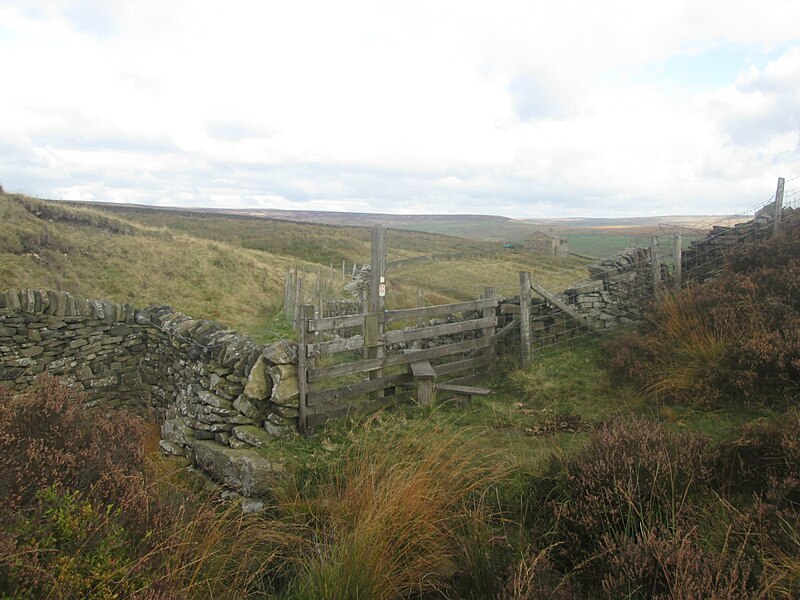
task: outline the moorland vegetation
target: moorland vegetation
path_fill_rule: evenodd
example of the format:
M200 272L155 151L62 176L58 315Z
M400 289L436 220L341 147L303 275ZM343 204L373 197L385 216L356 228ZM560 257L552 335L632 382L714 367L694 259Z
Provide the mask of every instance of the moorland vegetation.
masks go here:
M360 599L451 598L524 600L538 598L791 598L800 595L800 434L797 321L800 304L800 220L788 219L780 235L739 249L731 258L728 271L708 285L655 299L644 323L608 342L558 350L523 369L512 366L491 376L495 394L465 409L444 403L431 407L407 406L359 420L331 422L314 438L279 442L266 451L282 455L287 469L261 513L248 514L177 461L159 455L155 427L139 417L84 408L81 398L55 380L43 379L37 389L17 398L0 389L0 540L0 594L11 597Z

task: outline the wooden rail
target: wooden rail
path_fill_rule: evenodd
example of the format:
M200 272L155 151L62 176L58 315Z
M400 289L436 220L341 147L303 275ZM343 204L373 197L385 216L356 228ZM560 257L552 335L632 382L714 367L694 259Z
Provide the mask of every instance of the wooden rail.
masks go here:
M466 302L398 310L386 310L342 317L314 318L312 309L301 310L300 337L300 430L307 434L327 419L364 413L397 402L397 389L406 390L415 380L412 363L421 374L419 363L431 362L429 378L447 377L487 367L496 362L497 299L491 289L486 289L482 299ZM425 319L460 314L464 320L421 326ZM336 331L344 328L361 329L362 334L346 338L330 339ZM408 343L421 344L427 341L436 343L434 347L410 349L397 354L397 345ZM383 330L387 325L413 322L414 326L403 329ZM331 357L332 363L317 364L326 357Z

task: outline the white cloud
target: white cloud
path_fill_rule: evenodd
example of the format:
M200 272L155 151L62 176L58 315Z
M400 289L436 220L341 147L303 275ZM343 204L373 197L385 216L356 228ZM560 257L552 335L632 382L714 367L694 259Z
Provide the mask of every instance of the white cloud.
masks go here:
M201 205L269 203L276 206L408 212L501 212L514 216L732 211L771 190L775 177L799 174L800 45L794 25L800 21L798 2L586 2L575 0L549 4L524 2L264 2L138 2L49 0L41 3L7 2L0 6L0 70L11 93L0 94L0 179L5 187L48 196ZM678 68L730 43L749 50L737 76L724 85L701 91L646 75L651 65L678 58Z

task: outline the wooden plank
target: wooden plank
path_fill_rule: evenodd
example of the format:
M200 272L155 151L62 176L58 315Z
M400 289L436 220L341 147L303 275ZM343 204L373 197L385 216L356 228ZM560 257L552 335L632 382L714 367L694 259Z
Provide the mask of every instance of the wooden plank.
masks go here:
M429 360L453 354L467 352L475 349L487 347L494 343L493 338L486 339L482 338L473 339L432 348L391 356L338 365L332 367L317 369L309 372L309 381L314 382L341 376L399 365L407 364L422 360Z
M576 321L582 326L585 327L591 331L596 332L598 329L588 322L586 318L574 309L566 304L540 285L535 283L531 283L531 288L541 296L561 310L570 317Z
M299 342L298 379L299 403L299 417L298 424L299 432L303 435L310 435L313 431L313 427L309 427L307 419L308 370L308 364L306 344L306 340L308 336L308 326L309 320L313 318L314 308L312 305L303 305L300 309L299 321L300 325Z
M492 393L492 389L460 385L455 385L447 383L442 384L438 384L434 387L438 390L460 394L484 396L488 396Z
M494 355L490 356L486 355L438 365L437 364L434 368L438 377L450 375L471 369L489 366L495 363L498 358Z
M374 225L372 230L371 251L371 261L369 307L370 312L376 312L383 313L385 306L385 297L379 294L379 288L382 283L385 287L386 259L386 227L379 225Z
M658 293L661 280L661 272L659 256L658 237L655 235L651 235L651 262L653 282L653 292L654 294Z
M785 179L781 176L778 180L775 196L775 208L773 226L773 233L778 233L780 228L783 210L784 189L785 183Z
M309 413L307 420L310 428L316 427L322 424L327 420L346 417L355 417L382 409L388 406L394 405L397 401L397 396L393 395L366 402L360 402L319 412Z
M403 330L387 331L381 336L383 341L390 343L397 343L425 339L430 339L442 336L466 332L489 327L496 327L497 323L497 317L475 319L440 325Z
M531 340L530 317L531 291L531 280L529 272L519 272L520 292L520 330L521 352L521 361L523 366L529 366L531 359Z
M416 398L418 403L423 406L429 406L433 400L434 384L436 374L428 361L421 361L410 364L416 385Z
M312 357L322 355L329 355L339 352L361 350L364 346L364 338L361 336L355 336L350 338L346 338L311 344L307 346L308 357Z
M378 318L380 313L374 312L367 315L364 328L364 359L368 361L380 359L384 355L383 350L383 346L378 339L380 334ZM377 370L369 372L369 379L374 380L380 379L384 376L382 370ZM378 397L383 396L382 389L376 391Z
M673 280L674 291L677 293L681 291L682 285L682 237L680 233L675 235L674 244L674 257Z
M507 324L500 330L495 334L495 339L497 340L505 338L515 328L519 327L520 321L518 317L517 317Z
M435 378L437 375L436 371L434 370L429 361L419 361L410 363L411 372L415 378Z
M309 331L318 332L330 331L341 328L352 327L363 327L365 319L365 314L353 315L321 318L313 320L309 322Z
M494 318L495 322L483 329L483 338L494 338L495 331L497 326L496 316L497 306L485 308L483 312L483 319L489 319ZM485 287L483 297L485 299L494 299L495 295L495 289L492 287ZM496 343L492 344L482 352L487 355L495 355L496 351Z
M437 305L420 308L402 309L386 311L386 323L423 318L442 316L453 313L468 311L481 311L488 307L497 306L499 301L495 298L441 305Z
M337 402L343 400L363 396L369 393L377 390L400 385L409 384L413 382L413 375L410 373L403 373L385 377L379 380L370 380L343 386L338 388L314 391L309 391L307 395L307 403L309 407L318 407Z

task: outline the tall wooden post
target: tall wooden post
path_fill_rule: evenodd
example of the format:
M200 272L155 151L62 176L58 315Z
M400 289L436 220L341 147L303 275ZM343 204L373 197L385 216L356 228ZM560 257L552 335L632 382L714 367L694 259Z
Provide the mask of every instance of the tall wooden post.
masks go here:
M783 209L784 190L785 180L782 176L778 180L775 198L775 209L773 227L774 234L779 232Z
M417 308L424 308L424 295L423 290L419 289L417 291ZM418 317L416 321L416 327L421 329L423 321L422 317Z
M371 261L371 268L370 291L369 300L371 312L383 312L385 305L385 283L386 255L386 228L380 225L374 225L372 232Z
M283 309L284 315L287 319L289 317L291 294L291 285L290 270L287 266L285 270L284 281L284 304Z
M651 235L651 259L653 278L653 292L654 294L658 293L661 277L660 262L658 252L658 239L656 235Z
M682 285L682 238L681 234L676 234L674 241L674 263L673 276L674 289L676 293L680 292Z
M520 321L521 358L523 366L528 366L531 361L531 335L530 322L531 300L531 279L530 272L519 272L520 290L520 311L519 315Z
M323 316L323 296L322 275L321 266L318 266L317 273L317 298L318 314L320 318Z
M307 399L308 387L308 358L307 345L311 334L309 331L309 321L313 319L314 311L314 305L304 305L300 308L299 329L299 353L298 364L299 420L298 427L301 434L307 436L311 435L313 431L308 425L307 413L308 413Z
M368 350L370 358L380 358L384 356L383 345L378 342L377 338L383 333L385 328L384 319L386 284L385 274L386 266L386 228L380 225L374 225L372 233L370 292L369 297L369 307L370 313L374 313L377 324L377 334L374 347ZM383 370L370 371L369 379L378 379L383 377ZM376 398L383 397L383 389L372 394ZM367 331L365 325L365 345Z
M293 321L296 329L299 326L300 308L302 304L302 289L303 279L296 269L295 273L293 307Z
M491 338L495 335L496 329L496 325L490 326L483 329L483 337L486 339ZM493 299L495 295L495 287L484 287L483 299ZM483 318L489 318L496 317L496 307L488 307L483 310ZM486 348L484 352L487 356L495 355L496 351L496 346L493 344Z

